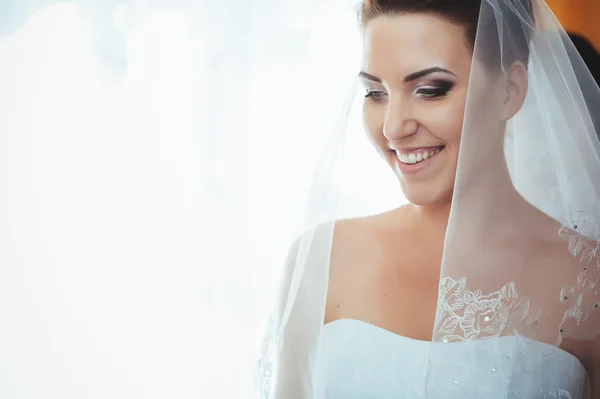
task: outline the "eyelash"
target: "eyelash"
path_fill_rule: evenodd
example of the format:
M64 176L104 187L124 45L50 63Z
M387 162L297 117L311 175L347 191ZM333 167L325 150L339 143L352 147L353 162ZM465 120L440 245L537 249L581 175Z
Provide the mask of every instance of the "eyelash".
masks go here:
M416 91L416 94L420 94L426 100L433 100L438 99L447 95L452 88L452 84L445 83L440 85L437 87L426 88L422 88ZM377 102L382 100L382 96L386 95L386 93L382 91L374 90L368 90L364 98L370 98L374 101Z
M442 85L442 86L430 88L422 88L416 91L417 94L422 94L424 99L428 100L432 100L444 97L448 94L452 87L451 85Z
M374 101L381 101L382 98L380 97L375 97L381 95L381 96L385 95L385 93L381 91L373 90L367 90L367 92L365 96L365 98L370 98Z

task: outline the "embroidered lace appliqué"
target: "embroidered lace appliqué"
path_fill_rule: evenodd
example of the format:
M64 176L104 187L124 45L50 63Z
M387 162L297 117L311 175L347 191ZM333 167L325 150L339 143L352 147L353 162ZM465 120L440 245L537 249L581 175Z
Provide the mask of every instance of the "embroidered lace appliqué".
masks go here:
M485 295L482 290L466 291L467 279L463 278L456 280L450 277L445 277L440 280L438 306L436 318L436 340L450 342L497 337L507 335L519 335L535 338L529 327L536 323L542 313L540 309L532 311L530 301L519 298L515 281L509 282L501 290ZM576 338L589 338L600 333L600 320L596 320L590 328L582 328L590 316L600 317L600 218L599 214L589 215L579 211L571 214L572 226L562 226L557 234L568 242L568 248L572 255L579 259L582 266L572 284L564 287L557 298L567 303L568 307L559 328L561 335L569 333ZM567 325L571 326L575 325L581 331L566 331Z
M599 255L600 241L600 214L587 215L584 211L572 212L571 218L572 226L563 226L558 234L568 242L568 248L572 255L580 261L581 266L575 284L565 287L560 294L560 298L571 298L568 309L564 316L560 331L564 334L568 334L581 339L592 338L600 333L600 259ZM594 317L593 323L586 324L591 315ZM567 325L580 331L567 331Z
M278 355L281 349L281 338L278 333L280 325L270 318L267 333L263 341L260 356L258 360L257 371L255 378L255 393L259 399L269 399L273 397L273 392L275 385L276 367L278 367Z
M530 302L519 298L514 282L507 283L502 289L491 294L483 295L482 290L471 291L465 290L467 279L454 280L450 277L443 277L440 283L440 287L436 325L436 330L441 336L435 338L447 342L454 342L466 340L489 338L508 335L522 334L522 327L534 323L539 316L539 311L530 316ZM520 330L518 332L515 326L519 326Z
M572 399L572 398L571 394L567 391L563 389L545 389L543 393L539 396L534 399Z

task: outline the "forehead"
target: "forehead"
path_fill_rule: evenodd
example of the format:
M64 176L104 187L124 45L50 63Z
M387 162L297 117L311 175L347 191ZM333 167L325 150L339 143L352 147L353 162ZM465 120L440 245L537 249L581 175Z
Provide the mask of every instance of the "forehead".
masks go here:
M463 26L431 14L417 13L407 13L393 16L379 16L368 22L364 30L363 41L363 69L374 75L384 78L391 73L402 73L407 74L422 69L430 67L434 64L461 72L461 68L470 65L472 54L467 41L466 30Z

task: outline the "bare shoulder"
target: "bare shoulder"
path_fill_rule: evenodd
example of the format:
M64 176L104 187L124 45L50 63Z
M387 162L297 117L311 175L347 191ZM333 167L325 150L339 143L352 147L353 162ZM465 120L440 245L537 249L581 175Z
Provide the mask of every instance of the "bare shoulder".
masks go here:
M341 220L336 221L333 240L332 255L332 268L344 264L354 264L356 259L360 259L366 255L372 255L372 251L376 251L380 246L385 244L385 239L391 229L398 231L402 225L402 218L403 208L398 208L391 211L379 214L357 218Z
M325 323L339 318L340 303L348 303L348 295L354 296L359 295L359 291L365 288L366 282L372 279L371 273L374 269L374 265L381 263L383 257L388 256L385 240L390 235L386 233L386 224L390 224L390 218L398 217L392 212L359 218L336 221L331 254L327 302L325 319Z
M335 275L337 269L350 267L355 263L356 257L361 255L364 246L371 240L372 230L371 221L367 218L350 219L340 220L335 222L332 247L331 251L330 272Z

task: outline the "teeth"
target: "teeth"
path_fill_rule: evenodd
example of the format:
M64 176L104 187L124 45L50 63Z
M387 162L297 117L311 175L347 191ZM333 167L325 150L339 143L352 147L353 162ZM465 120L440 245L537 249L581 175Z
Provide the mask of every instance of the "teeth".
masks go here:
M405 154L397 152L397 156L400 161L405 164L415 164L423 161L428 159L432 157L441 151L438 147L436 149L429 151L415 153Z

